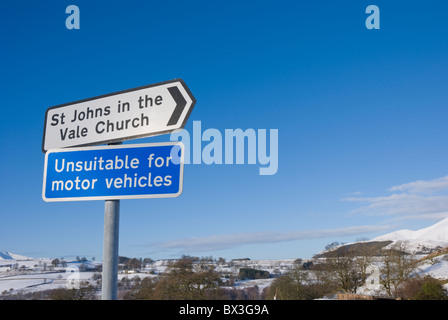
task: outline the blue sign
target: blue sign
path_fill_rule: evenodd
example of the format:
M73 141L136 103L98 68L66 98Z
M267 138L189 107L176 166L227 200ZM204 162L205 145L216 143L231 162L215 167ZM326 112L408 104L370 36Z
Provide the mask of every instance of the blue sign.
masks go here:
M45 201L66 201L101 200L152 198L177 197L182 193L183 181L184 147L180 141L154 144L114 145L107 146L50 150L46 153L42 196Z

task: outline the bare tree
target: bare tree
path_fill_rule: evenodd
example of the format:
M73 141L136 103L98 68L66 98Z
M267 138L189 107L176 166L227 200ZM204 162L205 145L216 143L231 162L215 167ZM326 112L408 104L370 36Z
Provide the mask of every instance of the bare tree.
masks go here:
M374 249L370 246L360 246L358 249L358 253L355 258L355 263L356 263L360 273L363 284L368 276L367 272L367 268L372 264L374 253Z
M331 275L336 285L343 291L349 293L356 293L357 289L362 285L363 281L362 271L357 259L355 255L348 250L334 250L326 260L326 264Z
M309 300L323 297L333 293L335 289L334 286L327 276L325 271L319 270L303 270L300 266L296 266L295 268L275 279L269 288L265 291L264 295L266 299L285 300Z
M209 291L217 289L220 281L220 276L215 270L214 266L204 261L199 261L198 263L194 263L192 259L184 258L179 260L169 267L169 271L160 278L154 289L154 299L173 299L177 300L188 299L206 299L208 290Z
M405 281L414 275L418 269L419 264L414 255L407 253L406 245L401 242L396 244L389 249L383 251L381 257L381 265L380 272L381 276L380 281L387 293L390 295Z

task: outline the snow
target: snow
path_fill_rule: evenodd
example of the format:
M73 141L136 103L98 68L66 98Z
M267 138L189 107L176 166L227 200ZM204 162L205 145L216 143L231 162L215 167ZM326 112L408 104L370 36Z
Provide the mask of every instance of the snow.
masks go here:
M419 253L428 254L436 249L440 249L448 246L448 218L446 218L428 227L418 230L398 230L372 239L371 241L383 241L390 240L394 242L387 247L389 248L398 243L401 243L409 253L417 254Z
M9 252L4 251L0 251L0 262L3 262L4 260L8 261L6 260L33 260L33 258L28 257L16 254Z
M10 264L19 263L19 265L26 262L29 268L25 273L14 270L10 267L6 267L0 268L0 296L3 292L16 293L21 292L25 293L60 288L67 288L71 278L73 278L73 273L69 272L73 267L78 267L82 264L78 262L68 262L67 268L56 267L51 270L43 271L42 266L44 262L51 266L52 259L42 258L18 262L18 260L8 259ZM294 267L294 259L287 259L283 260L259 260L237 261L228 261L224 263L216 263L216 270L228 274L237 275L240 267L245 267L265 270L277 275L286 273ZM420 275L430 275L435 278L446 280L448 279L448 253L425 261L419 268ZM119 281L125 277L132 280L135 276L142 279L146 277L157 277L158 274L165 272L170 260L159 260L149 265L140 272L135 273L125 272L120 272L118 276ZM260 292L271 285L275 278L264 279L236 281L233 287L237 289L243 289L256 286ZM86 271L77 273L77 280L96 284L95 275L98 272L90 271ZM384 295L381 290L377 290L367 287L360 287L357 293L361 294ZM97 261L88 261L86 264L96 265L102 263ZM448 284L444 286L448 289Z
M403 240L426 241L430 241L444 243L448 243L448 218L445 218L437 223L426 228L414 231L412 230L400 230L390 233L383 235L373 239L372 241L397 240Z
M66 287L67 279L71 274L64 272L54 272L52 273L40 273L25 275L19 275L8 277L0 278L0 293L4 291L8 291L12 288L14 291L23 290L28 292L33 291L39 291L43 290L61 288ZM93 273L91 272L81 272L79 281L89 281L92 277Z
M437 257L432 259L421 266L420 267L421 272L420 273L424 275L426 274L438 279L443 280L448 280L448 254L445 254L445 255Z
M10 293L29 292L67 287L74 275L72 271L76 271L77 280L96 284L94 268L102 261L88 261L84 262L68 261L66 267L52 267L52 258L32 258L6 251L0 251L0 295L5 291ZM420 253L419 258L425 257L429 253L437 249L448 247L448 218L428 227L416 231L408 230L399 230L376 238L370 241L377 241L392 240L393 242L390 246L397 244L403 244L410 253ZM245 267L268 271L272 275L279 275L287 273L295 266L294 259L285 259L281 260L237 260L215 263L216 270L224 275L237 275L240 268ZM429 275L440 280L448 280L448 254L443 254L426 260L419 268L419 275ZM119 272L119 281L125 277L131 279L138 276L142 279L146 277L156 277L165 271L173 260L168 259L155 261L137 273ZM265 279L236 281L233 288L242 289L257 286L260 291L271 285L275 278ZM380 290L369 287L362 287L356 293L378 295L384 294ZM77 272L82 265L88 267L87 271ZM445 287L448 291L448 282Z

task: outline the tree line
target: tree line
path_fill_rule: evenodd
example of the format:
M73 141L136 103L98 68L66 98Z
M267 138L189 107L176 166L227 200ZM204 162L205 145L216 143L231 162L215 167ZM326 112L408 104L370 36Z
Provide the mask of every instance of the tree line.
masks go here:
M429 276L420 276L418 271L422 261L417 260L415 256L407 253L406 247L402 242L388 249L378 250L377 244L356 247L344 246L326 252L325 257L321 256L315 260L319 263L308 262L298 265L289 272L274 280L269 289L267 299L305 300L331 296L337 293L356 293L360 287L371 284L379 292L385 292L386 297L396 298L409 300L416 299L420 300L427 299L446 300L448 292L443 288L444 282ZM370 274L371 270L375 270L377 274Z
M120 299L139 300L153 299L158 300L256 300L267 299L290 300L308 300L333 296L338 293L353 293L373 279L375 286L390 297L405 299L428 299L447 300L447 292L443 287L443 282L428 276L422 277L418 275L420 262L413 255L407 254L404 245L400 244L389 249L378 251L378 247L358 246L354 249L347 246L327 251L325 257L317 256L311 261L304 261L297 259L291 269L274 277L267 271L241 266L237 275L224 275L216 270L217 264L226 262L222 259L215 261L210 257L201 259L184 255L180 260L173 260L162 274L140 278L136 276L131 278L123 277L118 284L118 294ZM70 300L97 299L102 277L98 274L96 287L88 283L82 283L78 289L56 289L40 295L42 299ZM233 286L236 280L253 279L266 279L273 278L269 286L262 290L256 286L242 289ZM141 268L143 264L153 261L121 257L120 263L124 269ZM378 274L373 277L370 270L372 265L377 265Z

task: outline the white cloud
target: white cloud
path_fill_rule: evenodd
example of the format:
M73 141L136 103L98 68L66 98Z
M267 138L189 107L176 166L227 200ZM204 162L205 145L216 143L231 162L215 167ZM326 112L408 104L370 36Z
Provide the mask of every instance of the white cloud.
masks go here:
M390 195L377 197L350 197L341 200L348 202L357 202L364 205L349 212L352 214L379 215L393 215L402 219L418 218L421 219L441 219L448 216L448 195L440 194L435 194L438 192L448 190L448 176L427 181L421 180L400 185L389 188L389 191L394 192Z
M159 249L176 249L189 252L206 251L230 249L244 245L253 244L273 243L298 240L321 238L341 236L362 235L372 232L380 232L391 228L390 226L366 225L364 226L354 226L336 229L329 229L283 232L258 232L234 234L229 234L219 235L197 238L182 239L165 242L159 245Z
M445 177L438 178L431 180L427 181L421 180L400 185L391 187L389 190L393 192L398 191L400 192L419 193L427 194L445 190L448 190L448 176L443 176Z

